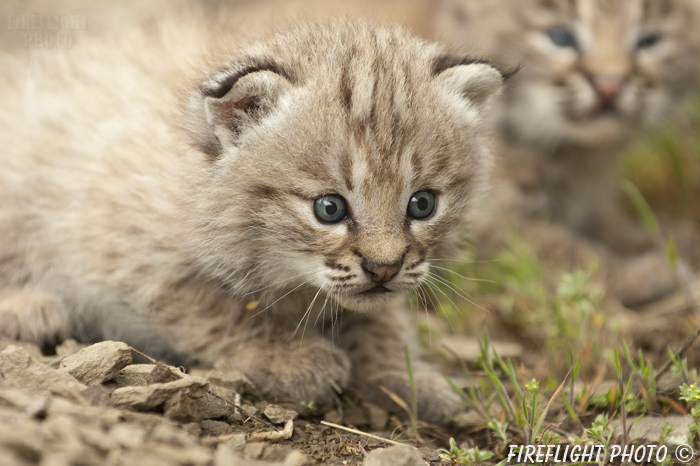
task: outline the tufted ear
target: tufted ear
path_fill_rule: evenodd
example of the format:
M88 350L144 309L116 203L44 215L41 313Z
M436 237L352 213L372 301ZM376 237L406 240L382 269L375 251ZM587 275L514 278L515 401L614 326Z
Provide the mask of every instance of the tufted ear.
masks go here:
M437 79L441 79L447 89L459 95L474 105L480 108L485 106L491 97L500 92L506 79L516 71L502 72L485 61L472 58L462 58L450 56L442 56L434 61L433 72Z
M188 128L200 148L210 155L216 157L228 148L235 145L242 132L247 128L259 123L276 110L281 97L291 88L291 79L281 68L273 63L267 62L257 64L239 65L215 75L203 83L198 91L190 99L188 105Z

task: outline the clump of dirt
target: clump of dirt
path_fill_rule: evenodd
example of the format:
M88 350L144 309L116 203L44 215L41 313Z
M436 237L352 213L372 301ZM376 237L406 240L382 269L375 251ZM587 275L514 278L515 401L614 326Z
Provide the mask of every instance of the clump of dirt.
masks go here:
M56 356L44 356L36 346L0 338L0 465L101 466L123 465L136 466L221 466L225 465L278 466L342 465L391 466L445 465L435 449L390 445L382 440L354 434L319 423L322 416L307 406L294 403L274 403L261 399L250 379L223 361L210 370L198 369L187 375L182 369L155 362L144 364L133 363L135 352L124 343L107 341L85 347L70 340L58 346ZM341 416L334 411L326 413L325 419L368 429L381 438L391 436L389 414L377 406L360 402L346 409Z

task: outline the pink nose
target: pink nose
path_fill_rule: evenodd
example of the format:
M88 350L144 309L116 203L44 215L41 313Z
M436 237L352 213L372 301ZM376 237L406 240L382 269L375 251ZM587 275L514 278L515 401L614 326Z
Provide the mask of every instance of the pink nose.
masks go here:
M605 105L610 105L614 103L621 89L623 81L621 77L601 75L600 76L596 76L592 79L594 87L601 101Z
M370 262L363 264L363 268L370 276L373 282L380 283L385 283L390 281L397 274L401 267L401 263L397 262L388 264L381 264L373 262Z

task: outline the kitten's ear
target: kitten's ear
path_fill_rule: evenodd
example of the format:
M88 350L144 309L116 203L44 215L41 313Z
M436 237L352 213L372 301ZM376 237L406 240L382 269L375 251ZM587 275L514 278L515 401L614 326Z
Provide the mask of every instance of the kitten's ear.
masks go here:
M257 124L276 109L282 96L288 92L291 87L290 77L279 66L269 63L236 66L213 76L201 85L199 91L192 96L188 104L188 128L200 148L210 155L217 156L230 147L235 145L238 138L247 128Z
M461 96L479 108L484 107L490 99L501 91L504 81L516 71L502 72L487 62L478 59L443 56L434 61L433 72L437 79L441 79L447 89Z

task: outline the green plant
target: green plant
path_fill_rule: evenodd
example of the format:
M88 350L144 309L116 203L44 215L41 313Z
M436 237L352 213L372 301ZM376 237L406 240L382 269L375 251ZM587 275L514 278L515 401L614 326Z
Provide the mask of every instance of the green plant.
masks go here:
M584 435L581 441L591 440L594 444L603 445L605 450L604 460L600 463L605 465L612 441L615 435L615 429L610 427L611 421L606 414L600 414L595 419L590 428L584 429Z
M668 454L660 461L655 460L657 459L653 459L654 464L657 466L671 466L675 464L672 455Z
M681 358L678 353L668 348L668 352L671 363L671 374L685 378L686 384L692 384L696 381L698 377L697 370L688 368L688 363L686 358Z
M480 464L490 459L495 455L491 452L487 451L481 451L477 448L461 449L457 447L455 440L451 437L449 441L449 450L445 449L437 450L440 452L440 456L451 465L456 466L472 466Z
M659 440L658 443L660 444L666 444L671 433L675 430L675 426L670 423L667 421L661 429L663 433L659 436Z
M686 384L682 384L679 388L680 394L679 399L693 405L692 406L690 413L693 423L689 427L689 432L688 443L692 443L698 440L698 434L700 431L700 387L693 384L690 385Z
M566 381L566 377L549 399L544 407L542 406L544 399L540 391L540 384L535 378L521 386L520 378L517 370L511 360L503 360L500 356L490 345L488 332L484 331L480 344L481 366L488 382L486 385L477 388L471 387L461 395L464 402L477 410L494 436L500 440L503 450L509 441L508 430L510 426L515 428L526 444L548 441L552 441L556 438L549 430L545 420L554 399L562 393ZM505 413L506 422L501 422L490 415L491 406L494 402L498 402ZM511 383L512 396L502 379L506 379Z
M633 373L639 378L642 384L642 398L645 406L645 410L649 412L659 412L659 406L656 397L657 392L656 377L654 373L653 366L645 361L641 349L638 353L638 361L634 360L625 341L622 344L626 360ZM628 412L638 412L638 410L632 410L628 409Z
M312 411L315 411L317 408L316 402L312 400L313 401L300 401L299 404L306 407L307 408Z

